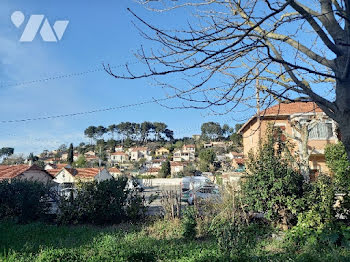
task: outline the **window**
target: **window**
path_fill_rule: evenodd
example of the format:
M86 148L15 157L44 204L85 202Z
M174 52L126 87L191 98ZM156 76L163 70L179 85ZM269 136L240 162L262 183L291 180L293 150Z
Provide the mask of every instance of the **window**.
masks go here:
M309 130L309 138L312 139L328 139L332 137L333 137L333 132L332 123L319 123Z

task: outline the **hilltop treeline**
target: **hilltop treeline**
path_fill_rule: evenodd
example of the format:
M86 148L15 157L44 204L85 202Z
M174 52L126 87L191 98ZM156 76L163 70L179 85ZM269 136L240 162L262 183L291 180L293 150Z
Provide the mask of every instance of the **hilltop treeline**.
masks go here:
M150 122L146 121L142 123L122 122L118 124L113 124L107 127L101 126L90 126L84 130L84 134L89 138L96 141L97 139L101 138L106 134L111 135L112 139L123 140L121 141L128 140L138 141L144 143L150 140L160 141L163 140L174 140L174 132L168 128L167 124L160 122Z

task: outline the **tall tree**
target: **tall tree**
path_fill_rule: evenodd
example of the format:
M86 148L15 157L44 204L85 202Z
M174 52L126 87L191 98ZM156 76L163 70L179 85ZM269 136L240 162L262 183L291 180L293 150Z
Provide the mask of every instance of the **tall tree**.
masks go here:
M219 138L223 133L220 124L215 122L206 122L208 123L203 123L201 127L202 137L211 139L213 140Z
M160 173L159 171L160 177L165 178L169 177L171 173L171 169L170 162L168 161L166 161L162 163Z
M158 122L154 122L153 124L155 135L156 140L159 141L161 137L161 136L165 131L167 129L167 125L164 123Z
M69 164L72 164L74 160L74 151L73 144L71 143L68 150L67 161Z
M147 142L147 141L149 137L149 135L151 131L154 127L154 125L150 122L149 122L146 121L141 124L141 138L142 142Z
M0 157L7 157L14 154L14 148L8 147L4 147L0 149Z
M107 130L111 135L113 140L114 140L114 136L117 131L117 125L113 124L109 126L108 126Z
M137 79L175 74L171 78L167 76L166 83L160 83L174 90L175 96L184 99L190 107L207 108L212 106L225 105L224 112L230 112L243 104L254 106L255 93L248 90L257 78L259 81L260 99L266 107L273 99L293 101L301 96L313 101L330 117L338 123L343 143L350 158L350 0L309 0L305 1L289 0L229 0L225 1L189 0L178 4L170 0L163 0L164 5L169 7L159 11L179 12L179 8L190 8L194 16L191 20L199 19L186 28L180 28L181 23L174 23L174 32L153 26L131 11L135 18L146 28L140 28L148 40L154 41L159 51L153 52L155 45L149 52L143 48L139 54L146 65L145 71L139 74L133 74L129 66L127 72L113 73L110 67L106 67L107 72L117 78ZM161 1L139 1L151 9L156 9ZM179 80L178 85L170 79L178 79L184 76L187 86ZM214 81L219 78L224 81Z
M102 126L98 126L96 129L96 135L99 139L100 138L105 134L107 133L107 129L106 128Z
M90 126L86 129L85 129L84 133L86 137L87 136L90 140L90 144L92 144L92 139L93 141L96 137L97 132L97 128L94 126Z

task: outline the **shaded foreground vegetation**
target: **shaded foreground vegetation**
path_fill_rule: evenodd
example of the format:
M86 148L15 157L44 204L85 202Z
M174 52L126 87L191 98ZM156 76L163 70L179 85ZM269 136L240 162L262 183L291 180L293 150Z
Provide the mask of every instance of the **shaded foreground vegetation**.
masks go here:
M315 245L302 248L297 250L277 238L273 238L271 234L266 234L258 240L254 241L237 255L226 255L221 251L214 238L199 238L192 240L186 240L182 238L180 222L178 220L170 221L161 220L141 225L121 225L116 227L70 226L57 226L38 223L20 225L9 222L0 222L0 261L134 261L272 261L350 261L350 250L346 248L334 247L323 248Z

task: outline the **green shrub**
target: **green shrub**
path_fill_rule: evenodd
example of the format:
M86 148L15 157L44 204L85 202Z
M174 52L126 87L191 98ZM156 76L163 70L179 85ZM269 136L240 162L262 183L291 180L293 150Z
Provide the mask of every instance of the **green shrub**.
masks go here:
M247 176L246 180L242 185L242 191L249 211L256 212L260 212L264 213L264 217L270 221L281 225L285 228L293 224L303 195L303 177L291 167L289 161L285 158L288 154L283 152L287 147L285 143L279 137L274 130L269 130L265 144L264 143L255 155L250 151L247 167Z
M45 200L49 193L49 187L43 184L42 183L24 180L14 180L10 182L4 181L0 182L0 219L9 218L14 219L21 223L25 223L41 219L44 219L49 208L48 204Z
M195 207L191 206L185 209L183 216L182 224L183 228L183 237L186 239L195 239L196 235L196 228L197 224L196 217L196 212Z
M122 177L115 180L107 180L99 183L95 182L83 183L78 190L76 196L67 197L63 197L60 199L58 219L58 223L69 224L87 223L98 224L114 224L119 223L128 219L137 219L145 208L143 199L134 191L126 190L127 178Z
M346 151L344 145L340 142L336 144L330 144L325 147L325 153L326 163L329 168L332 172L334 176L334 181L338 192L348 192L350 188L350 170L349 168L350 164L348 160Z
M260 237L264 236L271 232L271 230L268 226L254 223L247 225L243 223L235 221L222 221L215 229L214 234L220 249L224 254L235 255L243 256L244 254L248 255L248 254Z
M298 216L298 220L297 225L290 230L289 231L286 236L286 240L293 243L298 246L311 245L313 246L318 245L338 245L341 243L347 245L349 238L349 229L336 221L336 211L334 208L335 198L335 187L331 177L324 175L320 175L315 182L305 185L305 201L304 212L301 212Z

